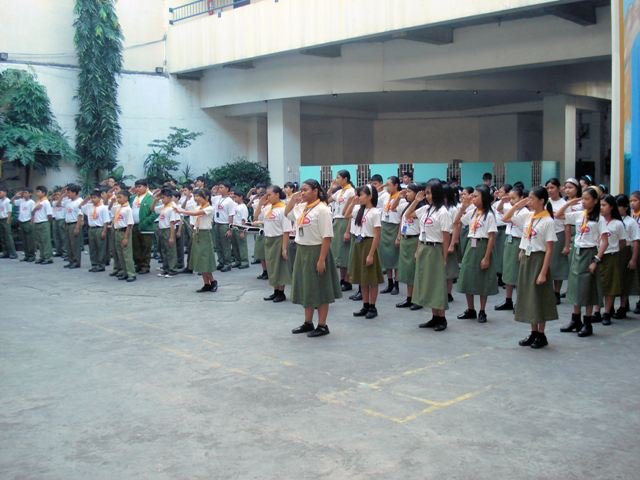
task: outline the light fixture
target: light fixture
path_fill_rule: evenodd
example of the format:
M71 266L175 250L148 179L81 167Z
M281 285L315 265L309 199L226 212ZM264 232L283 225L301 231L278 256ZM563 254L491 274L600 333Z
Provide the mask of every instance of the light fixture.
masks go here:
M8 53L6 52L0 52L0 61L7 61L8 59Z

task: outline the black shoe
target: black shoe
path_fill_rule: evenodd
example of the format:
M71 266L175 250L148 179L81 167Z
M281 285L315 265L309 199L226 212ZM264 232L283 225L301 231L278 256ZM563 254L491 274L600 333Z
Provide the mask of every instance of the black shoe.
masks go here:
M407 298L405 301L400 303L396 304L396 308L409 308L414 304Z
M434 331L438 332L443 331L447 328L447 321L445 317L438 317L438 322L436 326L434 327Z
M218 282L217 280L213 280L212 284L210 286L210 290L212 293L216 293L218 290Z
M602 321L602 317L600 312L594 312L593 316L592 317L591 323L601 323Z
M129 276L126 278L126 282L130 283L133 282L134 282L138 279L134 276Z
M273 300L273 303L280 303L286 301L286 297L284 293L284 291L279 291Z
M450 303L454 301L454 296L453 298L452 294L448 294L448 302Z
M419 324L419 328L434 328L438 325L439 321L439 317L433 316L429 321L425 323Z
M224 273L228 272L232 270L231 266L227 265L218 270Z
M464 313L457 316L458 319L476 319L477 317L476 311L473 309L468 309L464 311Z
M114 271L109 274L110 277L116 277L120 275L121 273L117 271Z
M36 264L41 264L45 261L43 259L39 259L34 262Z
M304 322L302 325L292 330L291 334L300 334L315 331L313 323Z
M601 321L603 326L608 326L612 324L611 319L611 315L608 313L603 313L601 318L603 319Z
M369 311L369 304L364 304L362 308L357 312L353 312L353 316L356 317L364 317L366 316L368 311Z
M148 274L150 273L150 270L146 268L141 268L137 273L141 275Z
M52 259L48 259L50 260L44 260L40 263L43 265L47 265L52 264L54 263Z
M97 271L96 267L93 267L89 269L88 268L88 272L93 273Z
M357 301L361 301L362 299L362 295L360 289L359 291L349 297L350 300Z
M251 265L258 264L262 263L260 262L262 261L254 259L251 263Z
M518 344L523 347L532 345L536 339L538 335L538 331L531 331L529 336L519 341Z
M312 331L307 334L307 336L311 338L316 337L324 336L329 334L330 332L328 326L324 325L326 326L319 326Z
M503 288L507 285L503 282L502 278L502 276L500 273L498 276L498 286L501 288Z
M231 264L231 267L234 268L238 268L240 267L240 263L239 262L235 262Z
M585 316L584 317L583 321L584 321L583 325L581 329L578 333L578 337L587 337L593 335L592 320L593 317Z
M103 267L96 267L95 272L104 272L105 270L105 268Z
M261 275L257 276L256 278L260 280L268 280L268 275L266 271L263 271Z
M353 288L351 283L344 281L346 282L343 282L341 287L341 291L345 292L346 291L351 291Z
M506 298L505 302L502 304L494 307L494 310L499 311L512 311L513 309L513 303L511 298Z
M640 314L640 301L638 301L635 306L635 307L633 311L634 314Z
M178 273L181 274L193 274L193 270L185 268L185 269L180 270Z
M366 319L372 319L378 316L378 314L377 310L375 306L370 306L365 316Z
M390 293L392 295L398 295L399 293L399 282L395 281L393 287L393 288Z
M69 263L63 266L65 267L62 268L69 268L73 265L70 263Z
M10 255L9 258L12 259L17 259L18 257L17 255L13 254L14 255ZM640 313L639 311L638 313Z
M566 298L566 293L562 293L560 296L561 300L562 299Z
M412 311L420 310L424 307L416 304L412 304L412 306L408 309Z
M117 279L120 280L125 280L129 277L126 275L121 275L123 274L119 275L118 275Z
M478 323L486 323L487 321L487 317L485 311L481 310L480 310L478 314Z
M77 269L81 268L79 264L72 264L67 268L72 269Z
M273 301L276 297L278 292L279 291L275 290L274 291L271 295L267 297L263 297L263 300L266 301Z
M385 294L390 293L393 291L394 287L394 283L392 280L388 280L388 284L387 287L379 292L381 294Z
M548 345L548 342L546 337L544 333L542 333L538 332L538 333L532 344L529 346L533 349L539 349L544 347Z
M617 319L626 319L627 317L627 311L626 307L620 307L612 316L612 318Z
M237 268L240 269L246 269L250 268L250 265L246 264L247 265L242 265L242 264Z
M579 314L572 314L571 320L569 324L564 327L561 328L560 331L565 333L572 332L579 332L583 326L583 324L581 320L581 315Z
M560 305L561 303L561 297L559 292L554 292L555 294L556 301L556 305Z
M196 290L196 293L200 293L209 292L212 290L212 285L210 284L204 284L200 289Z

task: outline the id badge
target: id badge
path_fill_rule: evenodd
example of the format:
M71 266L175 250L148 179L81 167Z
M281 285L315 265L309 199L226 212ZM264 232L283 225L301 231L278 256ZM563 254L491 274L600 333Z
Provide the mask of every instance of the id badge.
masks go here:
M530 256L532 252L532 247L531 245L527 245L526 250L526 256Z
M298 232L299 237L304 237L304 229L301 227L299 227Z
M216 218L219 218L220 216L219 212L216 212Z
M471 248L477 248L477 240L476 238L472 238L471 241Z
M407 225L403 225L402 228L402 234L405 235L406 235L407 229Z
M385 221L388 221L390 218L390 214L386 213L388 214L385 214Z
M508 238L507 242L508 244L512 244L513 242L513 237L510 235Z
M364 240L363 239L362 235L358 235L356 238L356 242L359 243L360 243Z
M576 255L578 255L579 256L581 251L580 247L576 247L576 251L575 249Z

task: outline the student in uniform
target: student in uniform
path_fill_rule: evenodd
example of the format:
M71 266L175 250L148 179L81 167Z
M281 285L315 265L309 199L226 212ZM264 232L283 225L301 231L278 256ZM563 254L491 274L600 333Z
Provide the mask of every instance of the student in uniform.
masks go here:
M50 202L47 197L48 189L42 185L35 188L36 201L32 213L32 219L35 250L40 252L39 259L34 263L39 264L53 264L52 258L51 221L53 218L53 210Z
M623 293L624 269L622 262L623 256L622 252L626 249L626 236L625 227L619 212L616 200L612 195L606 194L600 199L601 211L602 236L608 236L607 246L598 269L600 276L604 298L604 311L602 315L602 324L610 326L614 299Z
M363 302L363 306L360 311L352 313L354 317L363 317L370 319L377 317L376 301L378 294L378 285L384 282L383 276L377 251L381 235L381 213L377 206L377 190L371 186L367 185L361 188L358 194L358 208L354 220L355 229L353 251L351 255L349 272L353 282L360 286Z
M349 266L347 274L348 276L350 274L349 270L351 267L351 259L353 255L353 251L355 246L357 227L355 223L355 214L359 208L359 197L362 187L357 187L355 190L355 195L348 200L344 212L345 218L349 219L349 227L344 235L344 241L349 243L349 253L348 262ZM349 296L349 299L355 301L359 301L363 299L361 286L359 284L357 291L353 294ZM372 189L375 189L372 184Z
M468 233L469 227L460 223L458 224L454 223L452 244L458 244L458 256L461 264L468 240ZM463 214L470 210L474 209L473 205L470 204L470 200L474 192L474 187L464 187L460 192L460 201L457 206L459 212L462 208L462 204L467 200L468 207L466 209Z
M218 264L217 269L222 272L227 272L231 270L231 240L232 234L231 227L236 206L235 202L230 197L231 186L227 181L218 183L217 194L216 198L212 202L215 211L214 224L214 234L216 249L218 256Z
M385 189L385 185L384 185L382 176L378 174L375 174L370 177L369 184L373 187L378 191L378 201L377 208L382 211L389 197L389 193Z
M420 226L419 221L414 214L407 216L407 211L416 198L416 195L424 189L416 184L411 183L407 187L401 194L407 203L401 214L401 226L396 239L396 244L399 248L398 281L407 285L407 297L405 301L396 304L396 308L408 308L412 310L418 310L424 307L412 302L413 296L416 262L416 252L418 245L420 233ZM418 205L418 209L423 205Z
M159 277L172 278L178 273L177 264L176 237L176 225L179 220L179 216L175 209L176 205L173 200L173 190L165 187L161 190L160 195L161 205L155 205L157 199L154 198L154 206L155 212L158 216L158 230L159 234L161 251L163 252L163 269L158 275Z
M192 274L193 272L189 267L191 256L191 247L193 230L195 225L196 217L191 216L183 217L183 235L185 238L185 242L187 246L187 261L186 266L178 273L188 274ZM183 189L183 195L178 205L182 211L183 210L191 211L196 210L198 206L193 195L194 188L191 184L186 184Z
M140 179L135 182L134 189L135 195L130 199L134 221L134 226L132 235L133 245L133 253L136 272L141 275L150 273L150 264L153 239L155 232L155 222L157 215L152 208L153 196L149 191L147 180Z
M338 189L336 193L329 195L328 202L333 205L333 230L334 234L331 246L332 251L337 266L340 270L341 285L342 291L348 291L352 290L352 286L347 277L347 269L349 266L349 251L350 243L344 240L345 233L349 227L349 220L345 218L344 211L349 199L355 196L355 191L350 177L350 173L346 170L341 170L336 173L335 184Z
M270 185L265 195L258 206L257 214L263 218L264 226L265 257L269 283L274 289L272 294L264 298L265 301L282 302L286 300L285 292L285 285L291 285L291 271L288 264L288 250L289 236L292 229L291 222L285 215L286 205L283 200L287 197L278 185Z
M640 230L640 191L635 191L631 193L629 201L630 205L631 213L631 217L635 220ZM636 276L634 285L640 285L640 268L638 268L636 263ZM640 314L640 299L635 305L634 314Z
M63 206L61 205L62 195L61 191L59 189L54 191L51 197L51 202L53 210L53 240L55 248L55 252L54 257L66 257L68 248L66 244L65 219L65 211Z
M442 183L436 179L430 179L424 192L419 192L406 212L407 216L415 215L419 222L420 228L419 242L415 256L416 261L415 282L413 302L426 308L432 308L432 317L428 322L420 324L419 328L432 328L436 331L444 331L447 327L445 312L448 308L446 267L452 222L449 211L446 207ZM417 209L422 199L426 199L427 204Z
M264 227L264 220L262 212L258 212L258 207L266 192L265 190L255 196L252 202L253 218L251 223L252 225L260 228L254 239L255 242L254 247L254 255L255 263L260 263L262 268L262 273L256 277L260 280L268 280L268 275L265 257L265 243L263 225Z
M127 189L123 187L116 195L116 202L112 207L112 226L114 233L115 254L114 259L114 273L118 271L117 280L125 280L130 283L136 281L136 274L133 256L133 244L132 239L134 223L133 210L129 202L129 195Z
M209 202L209 193L205 190L195 190L193 195L198 206L196 210L191 211L175 208L176 212L182 215L191 216L196 218L193 231L191 249L192 253L189 269L201 273L203 281L203 285L196 293L216 292L218 288L218 282L214 278L213 274L216 264L215 254L213 250L213 238L212 234L213 220L215 212L213 207Z
M397 176L392 176L387 179L386 187L389 196L384 203L382 209L382 232L379 250L382 267L387 273L388 281L388 286L379 293L384 294L389 293L392 295L399 295L399 285L397 279L397 272L399 260L399 250L395 242L400 229L401 213L407 204L406 200L400 197L400 182Z
M6 187L0 185L0 242L2 246L2 250L3 254L0 258L7 259L5 258L13 259L17 258L12 232L12 204L7 195L8 193Z
M453 221L456 217L459 209L458 202L458 191L450 185L446 183L442 185L445 199L445 204L452 220L450 233L450 238L446 268L448 300L449 304L454 301L452 294L454 281L459 277L459 258L458 245L459 239L455 239L455 228Z
M513 295L513 290L518 281L519 269L520 245L523 233L522 229L520 226L521 222L516 222L510 217L512 222L506 222L506 232L505 243L503 251L503 268L502 279L505 285L505 302L493 308L497 311L510 311L514 310ZM510 189L509 194L503 197L496 207L496 211L502 216L508 211L504 204L508 203L510 209L524 199L528 199L528 192L526 195L521 187L514 187ZM523 216L528 218L530 212L526 205L516 212L515 215Z
M339 279L330 247L333 234L331 211L326 203L327 197L321 185L315 179L308 179L303 183L299 192L295 194L285 208L285 212L296 230L297 251L292 281L292 302L303 306L305 313L304 323L292 331L293 334L307 333L308 337L320 337L330 333L327 323L329 305L342 296ZM313 314L317 308L318 314L318 326L314 329Z
M573 199L560 208L556 214L560 219L576 226L575 248L571 261L567 294L567 300L574 305L571 321L567 326L561 328L561 332L578 332L578 337L587 337L592 335L592 315L594 305L600 305L602 298L602 288L598 268L608 244L608 235L602 235L602 224L600 220L600 193L596 187L588 187L583 193L581 200ZM580 200L584 208L582 212L565 212L573 205L577 204ZM581 319L581 307L585 307L585 317Z
M103 202L102 197L103 192L99 189L95 189L87 199L82 203L82 213L87 217L88 227L89 253L90 255L91 267L88 271L93 273L105 271L105 259L107 247L107 231L111 220L108 208Z
M32 190L27 188L16 193L13 198L13 204L19 209L18 218L24 253L24 258L20 261L29 262L35 262L35 244L33 232L32 214L35 203L32 199Z
M568 258L569 250L565 244L563 233L564 233L565 227L563 220L557 216L557 211L566 204L566 200L561 196L561 190L560 181L556 178L551 178L546 182L545 187L548 191L550 200L554 213L554 219L556 227L556 234L559 240L554 244L554 248L551 271L552 278L554 282L554 288L556 299L556 303L560 304L562 282L568 279L569 273L569 263Z
M68 184L64 193L64 199L62 203L65 209L65 227L67 239L67 243L69 247L68 256L68 263L63 267L73 269L81 267L81 257L83 245L83 237L82 228L84 221L84 216L81 209L83 201L79 194L81 189L77 184Z
M623 272L622 288L622 292L620 296L620 306L616 312L611 316L616 319L625 319L626 315L629 310L629 296L633 294L639 294L637 270L637 262L640 251L640 228L633 217L630 216L630 204L629 199L625 194L621 194L616 197L617 206L625 229L626 248L621 250L621 268Z
M290 233L288 248L288 262L290 269L291 274L293 274L293 267L295 263L296 251L295 235L295 231L293 229ZM297 182L288 182L284 185L283 189L287 197L285 200L285 204L289 202L293 194L298 191L298 186Z
M246 234L244 227L248 222L249 214L248 209L244 201L244 193L238 190L234 190L231 195L236 205L235 213L233 217L232 252L233 261L232 268L244 269L249 268L248 251Z
M472 196L465 199L455 221L456 224L469 225L468 242L463 256L460 274L457 284L458 291L466 295L467 305L467 310L456 318L460 319L477 319L479 323L487 323L487 318L485 310L488 296L498 294L497 278L492 258L493 248L497 231L496 220L491 207L491 195L488 187L484 185L478 185ZM474 295L480 295L480 310L477 314L474 305ZM474 208L465 213L467 209L472 203Z
M520 249L520 265L517 282L518 299L514 316L516 321L531 324L530 336L519 341L519 346L529 346L534 349L539 349L548 345L545 330L546 322L558 319L552 280L550 274L550 267L553 254L553 245L557 240L556 229L553 220L553 211L547 191L544 187L535 187L527 197L516 202L503 218L505 222L511 223L513 227L523 232L519 245ZM530 208L530 213L520 214L525 211L526 207Z
M492 206L496 220L498 231L496 235L496 242L493 254L492 256L495 262L499 288L505 286L502 278L503 274L503 258L505 246L507 225L502 221L503 211L498 210L501 200L505 199L503 203L509 201L509 194L513 188L512 184L504 183L495 193L495 200Z

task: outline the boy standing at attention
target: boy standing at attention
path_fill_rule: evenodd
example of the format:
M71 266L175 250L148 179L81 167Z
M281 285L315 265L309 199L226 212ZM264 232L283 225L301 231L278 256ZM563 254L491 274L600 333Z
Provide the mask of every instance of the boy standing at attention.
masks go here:
M24 254L24 258L20 261L29 262L35 262L35 245L33 235L33 225L31 222L32 214L35 203L32 199L31 190L27 188L25 190L17 192L13 199L13 204L19 208L18 218L22 239Z
M148 274L150 270L151 251L152 247L154 232L154 223L157 216L152 208L153 197L148 190L148 184L146 180L140 179L135 182L134 190L135 196L131 197L131 204L134 222L133 235L133 252L136 272L140 274Z
M12 206L11 202L7 196L7 190L4 186L0 185L0 244L2 248L3 255L0 258L5 258L16 259L17 257L11 229L12 219Z
M177 272L176 237L175 228L179 218L178 214L174 211L173 192L170 188L164 188L160 193L161 205L155 206L155 212L159 214L158 221L158 227L161 251L163 252L163 271L157 276L168 278L175 276ZM154 205L156 201L154 198Z
M67 257L68 246L66 245L65 218L65 210L61 203L62 197L60 190L55 190L51 196L51 199L53 211L53 237L55 248L55 257Z
M107 229L110 222L110 217L108 207L103 203L101 190L97 189L92 191L89 202L82 206L82 213L87 216L89 229L88 234L90 259L92 267L88 271L93 273L105 271L105 261L107 246Z
M244 201L244 194L239 191L233 191L232 197L236 204L236 209L233 218L232 254L234 262L231 267L242 269L249 268L247 240L246 237L246 232L240 227L244 225L248 222L248 209Z
M47 188L43 186L38 186L35 191L37 200L32 213L32 220L35 245L36 249L40 251L40 258L34 263L41 264L53 264L52 255L51 228L50 223L53 217L53 209L47 197Z
M82 227L84 219L83 214L81 209L82 199L79 195L80 191L80 186L73 184L69 184L66 189L63 195L67 197L61 202L65 209L65 224L67 243L69 247L68 254L68 264L64 268L74 269L81 267L81 256L83 244Z
M121 272L116 278L130 282L134 282L136 278L132 249L132 232L134 224L133 215L126 189L122 189L117 193L116 200L116 204L112 207L113 215L113 223L115 250L115 254L114 271Z

